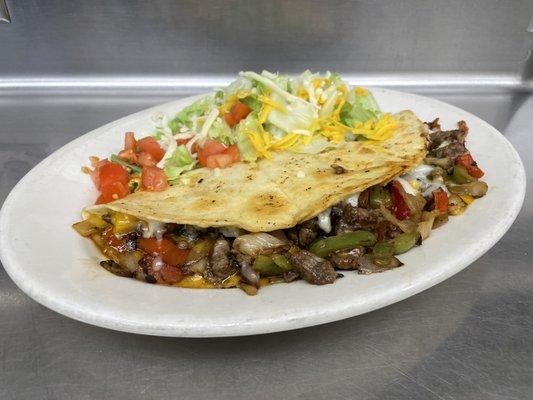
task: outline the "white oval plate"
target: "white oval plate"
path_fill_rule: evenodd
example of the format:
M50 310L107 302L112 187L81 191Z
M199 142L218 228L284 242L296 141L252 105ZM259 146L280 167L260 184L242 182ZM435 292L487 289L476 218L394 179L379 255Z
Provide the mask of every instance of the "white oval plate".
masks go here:
M466 120L470 128L467 144L486 174L484 178L489 186L488 194L476 202L461 216L451 218L449 223L434 231L424 244L399 257L406 265L388 272L366 276L350 272L332 285L314 286L301 281L262 288L257 296L248 296L238 289L218 290L187 289L152 285L111 275L96 263L101 257L91 242L75 233L70 224L79 220L81 208L95 201L96 193L88 176L81 173L80 169L91 155L105 156L122 147L124 131L135 131L139 137L152 131L151 116L155 110L173 114L196 98L182 99L134 114L97 129L64 146L40 163L17 184L5 202L0 213L0 256L5 269L16 284L33 299L49 308L72 318L92 324L117 330L163 336L204 337L247 335L281 331L316 325L354 316L397 302L432 286L457 273L485 253L503 236L518 214L525 195L525 174L520 158L509 142L494 128L474 115L448 104L421 96L382 89L372 89L383 110L390 112L411 109L423 120L428 121L438 116L444 129L455 128L458 120Z

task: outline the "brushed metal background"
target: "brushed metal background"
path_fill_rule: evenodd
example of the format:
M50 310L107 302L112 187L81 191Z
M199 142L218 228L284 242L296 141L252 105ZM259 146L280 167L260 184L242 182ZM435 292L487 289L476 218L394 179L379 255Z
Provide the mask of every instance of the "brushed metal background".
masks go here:
M125 115L156 104L225 84L239 69L269 69L295 73L305 68L340 71L359 84L386 86L426 94L471 111L501 130L520 152L529 176L525 204L515 224L493 249L462 272L431 289L383 309L351 319L297 331L240 338L204 339L158 338L115 332L83 324L48 310L23 294L0 267L0 400L78 400L186 399L417 400L524 400L533 398L533 177L533 83L532 32L526 32L533 10L533 0L337 1L6 0L13 23L0 25L0 205L20 178L47 155L83 133Z
M495 0L389 1L312 1L242 1L90 0L7 0L13 23L0 25L0 75L6 76L112 74L122 75L177 75L232 74L241 69L266 69L296 72L304 68L319 70L333 69L343 73L520 73L527 50L527 28L533 12L533 2L529 0L499 1Z

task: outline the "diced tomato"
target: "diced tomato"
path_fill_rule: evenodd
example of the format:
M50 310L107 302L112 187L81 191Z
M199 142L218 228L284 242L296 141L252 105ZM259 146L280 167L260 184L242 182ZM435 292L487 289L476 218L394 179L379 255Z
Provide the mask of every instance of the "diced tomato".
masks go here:
M183 145L184 145L191 139L177 139L176 142L178 146Z
M233 164L233 160L231 155L227 154L216 154L218 155L214 155L208 156L205 165L208 168L214 169L215 168L224 168Z
M143 189L150 191L162 191L168 188L168 184L166 176L163 170L157 167L153 166L145 166L142 171L141 178L141 182Z
M100 187L100 168L104 165L110 163L108 159L102 159L104 160L97 161L95 165L94 164L94 169L90 176L96 188L99 189Z
M207 139L204 144L201 148L197 148L198 162L199 160L200 165L205 166L207 165L207 158L210 156L222 153L228 148L221 143L215 140L211 139Z
M165 264L159 271L164 282L170 285L180 282L184 277L184 275L180 268L172 265Z
M95 200L95 205L105 204L107 203L102 195L99 195L96 201Z
M435 205L435 210L440 211L438 212L445 215L448 211L448 196L446 192L441 188L438 189L434 191L433 192L434 199Z
M97 200L98 204L104 204L125 197L130 193L129 186L121 182L115 181L102 186L101 187L101 194Z
M397 219L401 220L405 220L411 218L411 211L405 199L406 193L401 184L398 181L394 180L390 183L392 201L393 203L393 210Z
M180 265L184 264L187 259L187 258L189 251L180 249L177 245L173 245L173 247L163 255L163 261L171 265Z
M128 179L128 173L123 167L118 164L109 162L106 158L103 160L99 161L94 170L91 174L91 177L97 189L100 190L103 185L117 181L124 183L127 183Z
M128 183L129 175L125 168L116 163L111 163L106 159L98 162L94 170L91 174L91 177L96 187L102 194L96 199L96 204L104 204L126 196L130 193Z
M146 238L140 237L137 242L139 247L146 252L155 256L160 256L164 262L172 266L176 266L184 264L188 255L188 250L182 250L169 239L163 238L159 240L155 238Z
M228 147L224 150L223 154L227 154L231 156L232 158L232 162L239 162L240 160L240 154L239 149L237 145L233 145Z
M144 167L149 166L154 166L158 163L157 162L152 156L150 153L142 151L138 156L137 159L138 164Z
M137 156L134 150L135 149L126 149L128 150L123 150L119 152L118 157L123 160L132 163L137 163Z
M150 254L157 256L161 256L170 250L175 244L169 239L163 238L159 240L155 238L149 238L139 237L137 241L138 246L143 250Z
M231 165L236 162L240 161L240 153L237 145L226 147L215 141L211 140L211 142L216 142L216 144L206 142L208 147L204 146L204 148L199 150L198 157L200 164L208 168L224 168ZM211 152L213 154L205 155Z
M148 153L158 162L164 157L165 151L158 143L154 138L149 136L144 138L137 141L137 146L139 151Z
M478 179L484 176L484 172L479 168L477 164L473 159L471 155L472 154L467 153L459 156L456 159L456 163L459 165L463 166L471 176Z
M228 125L232 127L239 123L243 119L253 110L245 104L239 101L237 101L232 107L229 113L225 116L225 120Z
M228 126L232 128L233 127L237 124L233 115L234 114L229 113L224 116L224 119Z
M129 175L125 168L118 164L110 162L98 167L99 172L99 176L100 190L105 186L117 182L127 186L128 180Z
M130 150L134 151L136 146L136 140L133 132L126 132L125 135L125 141L124 150Z

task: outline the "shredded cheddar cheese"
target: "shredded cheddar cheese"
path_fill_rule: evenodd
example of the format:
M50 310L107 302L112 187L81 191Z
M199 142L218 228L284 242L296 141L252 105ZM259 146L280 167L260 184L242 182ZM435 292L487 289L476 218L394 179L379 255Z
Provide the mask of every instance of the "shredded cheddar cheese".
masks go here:
M276 102L270 98L266 96L262 95L261 94L258 98L258 100L265 104L270 106L284 113L286 113L288 112L284 105L281 104Z
M315 139L322 138L337 144L350 140L350 134L365 138L365 145L369 145L378 152L384 152L385 150L380 143L391 137L397 127L397 122L391 114L383 114L375 121L369 120L364 123L356 122L353 127L341 122L340 113L347 100L350 89L345 84L335 85L335 97L334 104L328 116L316 116L308 128L296 129L281 136L277 132L274 137L264 126L273 110L288 114L291 108L289 100L289 106L274 100L267 94L261 94L255 98L261 103L261 107L257 113L258 129L245 129L244 133L248 138L252 146L260 158L272 158L272 152L279 151L294 151L303 146L307 146ZM333 83L326 78L316 77L310 80L304 80L297 89L295 93L297 97L318 107L324 106L331 95ZM220 115L229 112L236 101L251 94L249 91L242 91L229 97L219 108ZM353 90L357 96L368 96L368 90L358 87ZM275 85L271 90L276 91Z

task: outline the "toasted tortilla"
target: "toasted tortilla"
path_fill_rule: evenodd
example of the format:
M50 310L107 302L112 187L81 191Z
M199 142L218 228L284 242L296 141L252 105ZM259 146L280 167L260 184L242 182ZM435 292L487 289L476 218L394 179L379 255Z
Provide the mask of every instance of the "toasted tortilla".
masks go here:
M184 174L181 182L162 192L152 192L140 191L106 205L88 207L84 211L100 211L108 209L129 214L145 220L154 220L168 223L187 224L205 228L230 226L244 229L251 232L264 232L288 228L313 217L349 196L376 184L385 183L406 172L422 162L427 152L427 127L410 111L403 111L395 115L399 122L396 130L390 138L381 142L348 142L339 147L315 155L286 152L275 153L272 159L263 159L255 163L238 163L216 172L212 169L202 168ZM335 168L331 165L341 166L344 170Z

